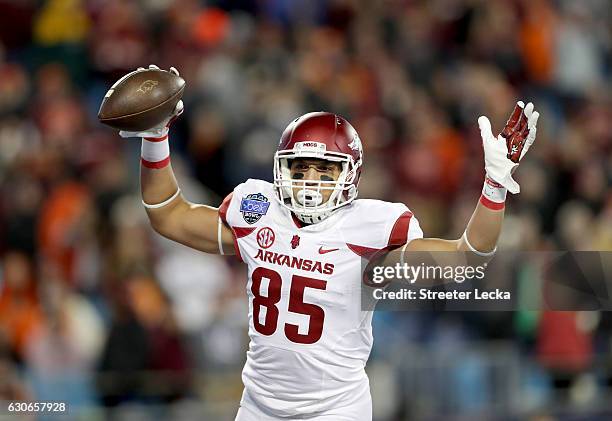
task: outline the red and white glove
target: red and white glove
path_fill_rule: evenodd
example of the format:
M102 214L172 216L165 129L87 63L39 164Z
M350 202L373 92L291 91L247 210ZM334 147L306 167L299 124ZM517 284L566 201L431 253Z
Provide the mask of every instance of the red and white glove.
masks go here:
M501 133L496 137L492 134L491 124L488 118L484 116L479 117L478 122L483 143L485 162L486 177L480 202L492 209L503 209L507 191L516 194L520 192L520 185L511 177L521 160L535 140L537 131L537 123L539 116L531 102L525 106L523 102L519 101Z
M168 165L170 161L170 152L168 138L169 129L172 123L183 113L184 109L183 101L180 100L171 114L156 126L146 130L138 132L126 131L120 131L119 135L124 138L138 137L142 137L141 162L144 167L157 169L162 168ZM179 76L177 68L171 67L169 71ZM149 65L149 69L160 69L155 65ZM144 68L138 68L138 70L144 70Z

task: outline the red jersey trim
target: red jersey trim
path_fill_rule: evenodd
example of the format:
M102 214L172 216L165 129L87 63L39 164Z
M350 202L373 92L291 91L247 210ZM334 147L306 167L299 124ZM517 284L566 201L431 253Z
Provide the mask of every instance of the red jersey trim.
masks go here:
M234 243L234 248L236 256L238 257L240 261L244 262L244 261L241 255L240 250L238 243L238 239L247 236L252 233L255 229L255 227L231 227L233 235Z
M356 244L347 243L348 248L353 252L359 256L363 258L370 259L383 250L383 249L372 248L364 246L354 245Z
M227 212L231 202L231 200L233 196L233 192L232 192L227 195L218 209L219 215L223 223L227 225L228 227L230 226L228 222L227 221Z
M408 232L411 219L413 215L410 211L407 211L398 217L393 226L390 233L388 242L386 247L382 248L374 248L347 243L348 248L356 254L361 257L369 260L382 254L402 246L408 241Z
M237 238L241 238L247 236L253 232L256 228L254 227L236 227L232 228Z
M227 220L227 213L233 196L233 192L230 192L225 198L220 206L218 210L219 216L221 220L225 225L231 229L235 254L241 262L245 262L244 261L241 255L237 239L249 234L254 230L254 228L249 232L245 234L244 230L248 230L249 228L232 227Z
M408 240L408 232L410 224L411 219L413 215L410 211L406 211L397 219L391 231L386 249L391 250L403 246Z

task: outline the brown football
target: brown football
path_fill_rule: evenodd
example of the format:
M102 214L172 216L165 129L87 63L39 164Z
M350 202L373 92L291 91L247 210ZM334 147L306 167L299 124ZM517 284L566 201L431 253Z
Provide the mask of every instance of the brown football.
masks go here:
M116 129L128 131L144 131L157 125L169 116L182 96L185 86L185 81L180 77L168 71L156 69L142 69L130 73L124 76L113 85L106 94L99 109L98 118L100 122Z

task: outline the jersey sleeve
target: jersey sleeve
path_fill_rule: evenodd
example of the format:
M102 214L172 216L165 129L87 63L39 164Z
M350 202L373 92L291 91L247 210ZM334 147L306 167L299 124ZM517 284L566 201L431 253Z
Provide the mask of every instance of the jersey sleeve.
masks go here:
M239 236L236 229L236 213L240 211L236 209L238 199L241 195L245 183L242 183L234 188L234 190L227 195L219 207L218 211L221 222L231 230L233 238L234 250L235 254L241 262L243 261L238 241Z
M260 218L266 214L268 209L270 200L273 193L270 183L261 180L253 179L248 180L236 186L232 192L226 196L219 208L219 215L223 223L230 228L235 229L239 227L246 227L254 225Z
M405 205L402 205L406 210L400 214L395 221L390 231L386 247L387 250L393 250L406 244L415 239L423 237L423 233L417 218L414 215Z
M221 204L218 211L219 212L219 216L221 220L227 227L231 228L231 226L227 220L229 207L230 207L234 193L235 192L230 192L225 198Z
M375 200L364 199L354 202L354 206L348 214L348 218L343 225L342 233L349 248L359 255L364 257L377 255L378 253L396 249L417 238L422 238L423 234L418 221L410 209L401 203L393 203Z
M219 215L222 221L225 225L233 230L238 226L240 226L240 205L241 199L249 185L250 179L245 182L237 185L232 192L227 195L219 207Z
M420 226L418 219L413 215L408 231L407 239L406 243L408 243L413 240L416 239L423 238L424 234Z
M250 179L245 182L237 185L231 193L227 195L221 204L218 211L220 219L224 225L231 229L234 239L234 247L236 256L242 261L240 241L238 240L249 235L255 230L255 224L263 214L267 211L269 204L266 203L269 199L260 192L263 192L270 197L270 188L269 183L261 180Z

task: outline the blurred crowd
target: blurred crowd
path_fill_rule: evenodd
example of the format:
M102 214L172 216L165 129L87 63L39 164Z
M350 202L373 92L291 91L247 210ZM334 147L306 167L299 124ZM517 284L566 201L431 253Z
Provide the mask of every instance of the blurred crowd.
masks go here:
M66 400L89 415L101 408L128 408L134 403L172 411L174 402L189 402L213 420L233 417L242 389L239 375L247 344L246 270L236 260L201 254L162 239L150 229L138 194L139 141L123 139L96 121L97 110L107 88L124 73L153 62L163 68L175 66L188 83L184 98L186 110L171 132L172 163L188 200L217 206L235 185L249 178L272 179L272 157L283 128L294 118L308 111L329 110L345 116L357 129L366 149L360 196L406 203L417 216L427 237L459 238L476 203L484 176L482 149L476 119L487 114L498 131L518 99L533 101L541 114L537 140L516 175L522 194L509 197L500 250L612 250L612 8L607 0L0 0L0 400ZM371 362L373 391L406 390L405 379L388 382L393 352L411 347L437 355L503 341L520 361L517 368L526 374L517 391L531 397L510 402L504 412L595 406L612 393L612 323L606 313L553 312L468 314L379 313L375 317L375 336L379 337ZM473 360L456 356L459 370L448 370L441 382L459 387L440 396L441 405L429 411L490 411L483 365L496 353L486 352ZM381 399L376 419L391 420L418 415L419 401Z

